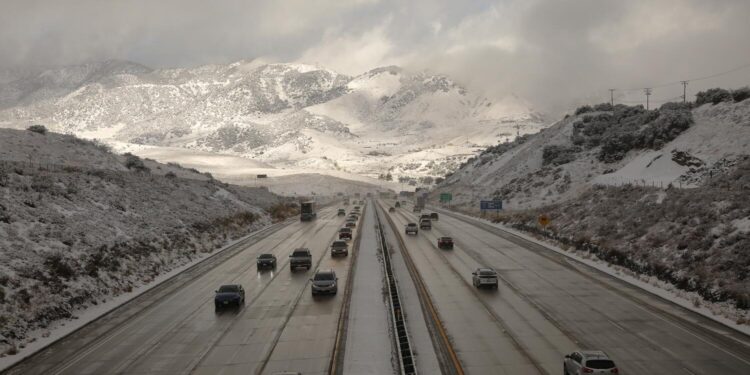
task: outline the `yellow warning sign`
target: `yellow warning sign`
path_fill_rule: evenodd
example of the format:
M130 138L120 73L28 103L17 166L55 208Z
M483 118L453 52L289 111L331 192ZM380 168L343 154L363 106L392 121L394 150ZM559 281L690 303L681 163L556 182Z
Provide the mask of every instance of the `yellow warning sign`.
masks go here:
M538 222L542 227L546 227L550 222L550 218L547 215L543 214L538 217Z

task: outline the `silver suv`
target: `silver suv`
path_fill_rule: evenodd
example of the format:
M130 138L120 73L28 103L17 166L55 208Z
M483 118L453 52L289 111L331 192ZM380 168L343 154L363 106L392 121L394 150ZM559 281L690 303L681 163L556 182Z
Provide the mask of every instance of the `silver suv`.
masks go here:
M564 375L599 374L618 374L619 371L615 364L604 351L577 351L565 356L564 363Z
M320 294L337 294L337 279L335 271L331 270L320 270L316 272L314 276L311 280L311 291L313 296Z
M498 278L497 273L494 269L490 268L477 268L472 274L472 281L474 286L478 288L486 286L496 289L498 288Z

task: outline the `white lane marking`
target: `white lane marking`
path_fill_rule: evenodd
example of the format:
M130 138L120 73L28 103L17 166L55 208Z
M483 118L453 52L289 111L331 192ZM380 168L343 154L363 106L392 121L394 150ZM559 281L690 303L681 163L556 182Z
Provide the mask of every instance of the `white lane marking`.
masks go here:
M627 330L615 322L609 319L607 319L610 323L619 329L624 332Z

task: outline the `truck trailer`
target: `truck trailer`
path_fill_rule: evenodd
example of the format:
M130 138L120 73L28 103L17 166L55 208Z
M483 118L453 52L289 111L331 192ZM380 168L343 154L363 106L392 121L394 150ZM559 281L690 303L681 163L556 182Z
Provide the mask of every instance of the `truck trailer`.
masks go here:
M314 200L300 203L301 212L300 221L311 221L317 217L316 209Z

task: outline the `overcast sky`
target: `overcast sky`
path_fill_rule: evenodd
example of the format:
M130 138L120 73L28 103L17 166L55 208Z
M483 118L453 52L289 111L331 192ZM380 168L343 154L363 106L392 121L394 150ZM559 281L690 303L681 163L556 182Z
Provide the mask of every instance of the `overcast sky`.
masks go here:
M0 0L0 68L28 65L59 65L114 58L139 62L154 67L189 66L263 57L271 61L296 61L314 63L348 74L357 74L378 66L393 64L447 74L470 88L498 97L512 93L526 99L543 111L556 111L588 100L600 100L609 96L608 88L639 88L710 75L750 63L750 1L746 0L632 0L628 1L612 0L510 0L502 1L458 0L306 0L276 1L164 0ZM694 91L706 86L735 86L750 84L750 68L717 78L693 82L688 87ZM673 85L654 89L654 101L681 95L681 86ZM627 101L640 96L639 92L631 91Z

